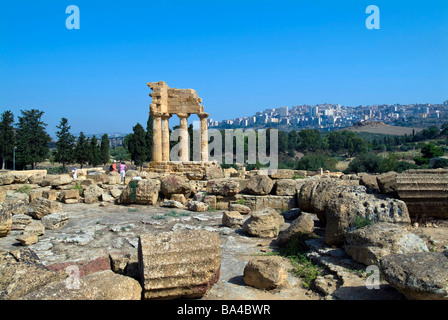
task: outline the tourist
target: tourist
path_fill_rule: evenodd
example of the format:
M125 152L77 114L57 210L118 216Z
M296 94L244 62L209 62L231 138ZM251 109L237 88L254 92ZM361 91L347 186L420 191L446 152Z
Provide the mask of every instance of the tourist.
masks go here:
M120 167L120 179L122 184L126 183L125 182L125 171L126 167L125 162L121 162Z
M114 160L114 162L111 166L111 172L117 172L116 164L116 160Z
M77 180L77 169L75 166L72 172L73 172L73 179L76 180Z

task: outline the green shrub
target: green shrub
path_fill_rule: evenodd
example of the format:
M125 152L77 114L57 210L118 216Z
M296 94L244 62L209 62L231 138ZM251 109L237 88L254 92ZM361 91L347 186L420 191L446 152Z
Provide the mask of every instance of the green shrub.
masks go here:
M296 169L301 170L305 170L316 171L322 168L323 170L336 171L336 166L338 162L338 159L327 155L321 154L315 155L307 155L301 158L297 163Z
M129 198L134 201L136 200L136 190L138 185L138 181L134 180L133 180L129 182L128 186L130 189Z
M71 188L71 189L78 190L80 197L83 193L83 189L81 185L79 184L81 183L77 183L76 185Z
M358 173L363 172L372 173L376 173L380 172L380 165L382 161L381 157L375 154L371 153L363 153L352 160L347 168L343 173Z
M245 205L246 205L246 202L244 198L241 198L237 200L236 203L236 204Z
M279 250L279 254L284 257L289 259L293 267L290 271L296 276L302 279L304 281L302 283L304 287L309 288L317 277L321 274L322 268L312 263L306 256L306 252L308 249L305 244L305 240L314 237L307 234L299 234L289 240L285 247Z

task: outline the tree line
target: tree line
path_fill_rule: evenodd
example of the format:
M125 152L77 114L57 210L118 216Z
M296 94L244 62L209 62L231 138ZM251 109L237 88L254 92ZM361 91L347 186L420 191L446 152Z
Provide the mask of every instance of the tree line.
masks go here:
M35 109L29 110L21 110L21 116L18 116L18 122L14 124L14 114L9 110L5 111L1 114L0 123L0 155L2 160L1 165L2 169L10 168L23 169L30 168L34 170L38 162L42 162L47 159L51 159L58 163L62 164L63 171L66 171L66 165L75 163L80 164L81 168L87 164L94 166L108 163L110 158L110 142L106 133L103 135L100 142L94 135L92 138L86 137L82 131L77 138L70 132L70 127L66 118L62 118L57 128L55 147L52 153L50 153L50 144L52 140L50 136L46 131L47 124L42 121L42 117L45 112Z

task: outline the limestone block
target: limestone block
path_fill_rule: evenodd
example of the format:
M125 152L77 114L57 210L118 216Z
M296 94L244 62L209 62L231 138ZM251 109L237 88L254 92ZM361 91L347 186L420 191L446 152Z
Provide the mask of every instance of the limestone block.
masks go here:
M149 233L140 236L138 249L139 261L139 266L144 299L151 299L198 298L204 296L208 291L219 279L221 261L219 235L216 233L203 230L185 230L173 232L167 232L155 234Z

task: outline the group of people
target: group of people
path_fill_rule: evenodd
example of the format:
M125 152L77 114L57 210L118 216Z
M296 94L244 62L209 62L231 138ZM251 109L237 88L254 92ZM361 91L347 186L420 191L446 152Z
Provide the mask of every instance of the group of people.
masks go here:
M125 182L125 171L127 167L125 163L126 162L121 162L119 167L120 177L120 182L124 184ZM118 172L117 169L117 163L115 159L113 163L110 167L110 172ZM76 180L77 180L77 169L75 166L72 172L73 172L73 179Z
M125 171L127 167L125 164L125 162L121 162L119 167L120 177L120 182L123 183L125 182ZM115 162L111 165L110 169L110 172L117 172L116 160L113 161Z

